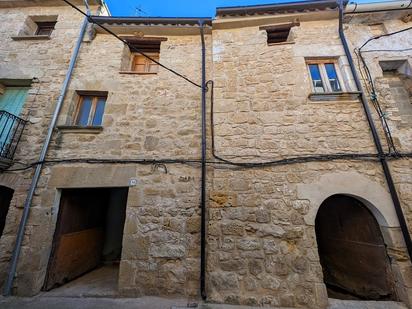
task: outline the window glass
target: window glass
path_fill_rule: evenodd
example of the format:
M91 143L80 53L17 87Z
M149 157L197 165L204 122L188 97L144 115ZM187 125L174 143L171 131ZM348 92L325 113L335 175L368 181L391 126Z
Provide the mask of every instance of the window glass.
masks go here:
M318 64L309 64L309 68L315 92L325 92L321 76L320 70Z
M86 126L88 125L88 121L92 105L92 100L93 98L89 96L84 96L86 97L82 97L82 99L80 103L81 104L80 106L79 113L77 117L77 121L76 124L82 126Z
M325 66L326 71L329 81L331 88L333 92L340 92L341 90L335 66L333 63L326 63Z
M103 117L105 106L106 98L102 97L99 97L96 104L95 114L94 112L94 117L92 125L94 126L98 126L102 124Z

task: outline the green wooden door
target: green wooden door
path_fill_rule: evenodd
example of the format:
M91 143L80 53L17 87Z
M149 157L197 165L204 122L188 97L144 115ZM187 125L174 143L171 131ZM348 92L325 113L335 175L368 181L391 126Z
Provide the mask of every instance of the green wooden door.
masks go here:
M0 110L3 110L8 112L16 116L19 116L20 114L26 99L28 91L29 88L25 87L7 87L5 93L2 95L0 95Z
M0 96L0 111L5 111L15 116L19 117L23 107L26 99L29 88L25 87L7 87L4 94ZM16 129L16 124L15 117L9 115L5 113L0 113L0 151L2 155L9 147L8 145L12 143L13 133Z

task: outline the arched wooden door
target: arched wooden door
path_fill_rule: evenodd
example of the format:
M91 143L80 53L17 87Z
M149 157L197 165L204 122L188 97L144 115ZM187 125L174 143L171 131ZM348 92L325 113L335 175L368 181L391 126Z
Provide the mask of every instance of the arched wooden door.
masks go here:
M373 215L364 204L352 197L343 195L334 195L325 200L322 204L316 218L315 225L319 254L324 276L324 281L328 288L329 295L338 298L353 298L377 300L382 299L394 299L393 277L391 271L389 259L379 226Z

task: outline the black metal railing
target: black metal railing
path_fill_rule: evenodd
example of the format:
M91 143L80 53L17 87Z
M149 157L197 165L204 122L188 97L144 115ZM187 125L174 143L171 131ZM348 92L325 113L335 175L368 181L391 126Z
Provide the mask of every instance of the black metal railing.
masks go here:
M27 122L27 121L16 116L4 110L0 110L0 159L12 160Z

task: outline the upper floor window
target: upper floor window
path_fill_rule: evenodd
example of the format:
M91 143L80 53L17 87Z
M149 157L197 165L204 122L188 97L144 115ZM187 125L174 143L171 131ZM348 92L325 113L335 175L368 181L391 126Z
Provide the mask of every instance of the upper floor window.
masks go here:
M105 95L101 94L97 95L84 95L80 94L78 103L75 115L75 119L74 124L78 126L101 126L102 124L105 107L106 102L107 98L107 94Z
M332 59L327 60L313 60L307 61L308 68L310 75L312 83L312 88L315 93L321 93L342 92L342 84L340 80L339 73L336 60Z
M267 41L268 45L275 45L281 43L289 42L293 42L293 37L292 39L291 31L292 27L297 26L300 24L298 23L285 23L283 24L274 25L268 26L263 26L258 29L262 30L266 30L267 37Z
M154 74L158 73L159 65L153 61L146 57L138 53L133 53L132 56L133 57L131 71L138 73L150 73ZM158 62L159 60L159 53L144 53L147 55L151 58Z
M159 70L159 65L155 62L159 62L160 56L160 50L161 42L166 40L166 38L154 37L124 37L128 43L128 47L124 54L122 62L122 66L121 71L125 73L148 74L157 74ZM143 52L146 56L144 56L139 52Z
M42 22L38 21L40 22L36 22L37 28L35 35L46 35L50 36L55 27L56 21L46 22Z
M33 16L28 16L25 21L21 28L16 36L10 37L14 40L49 40L51 35L55 28L57 22L58 16L56 15L35 15Z

